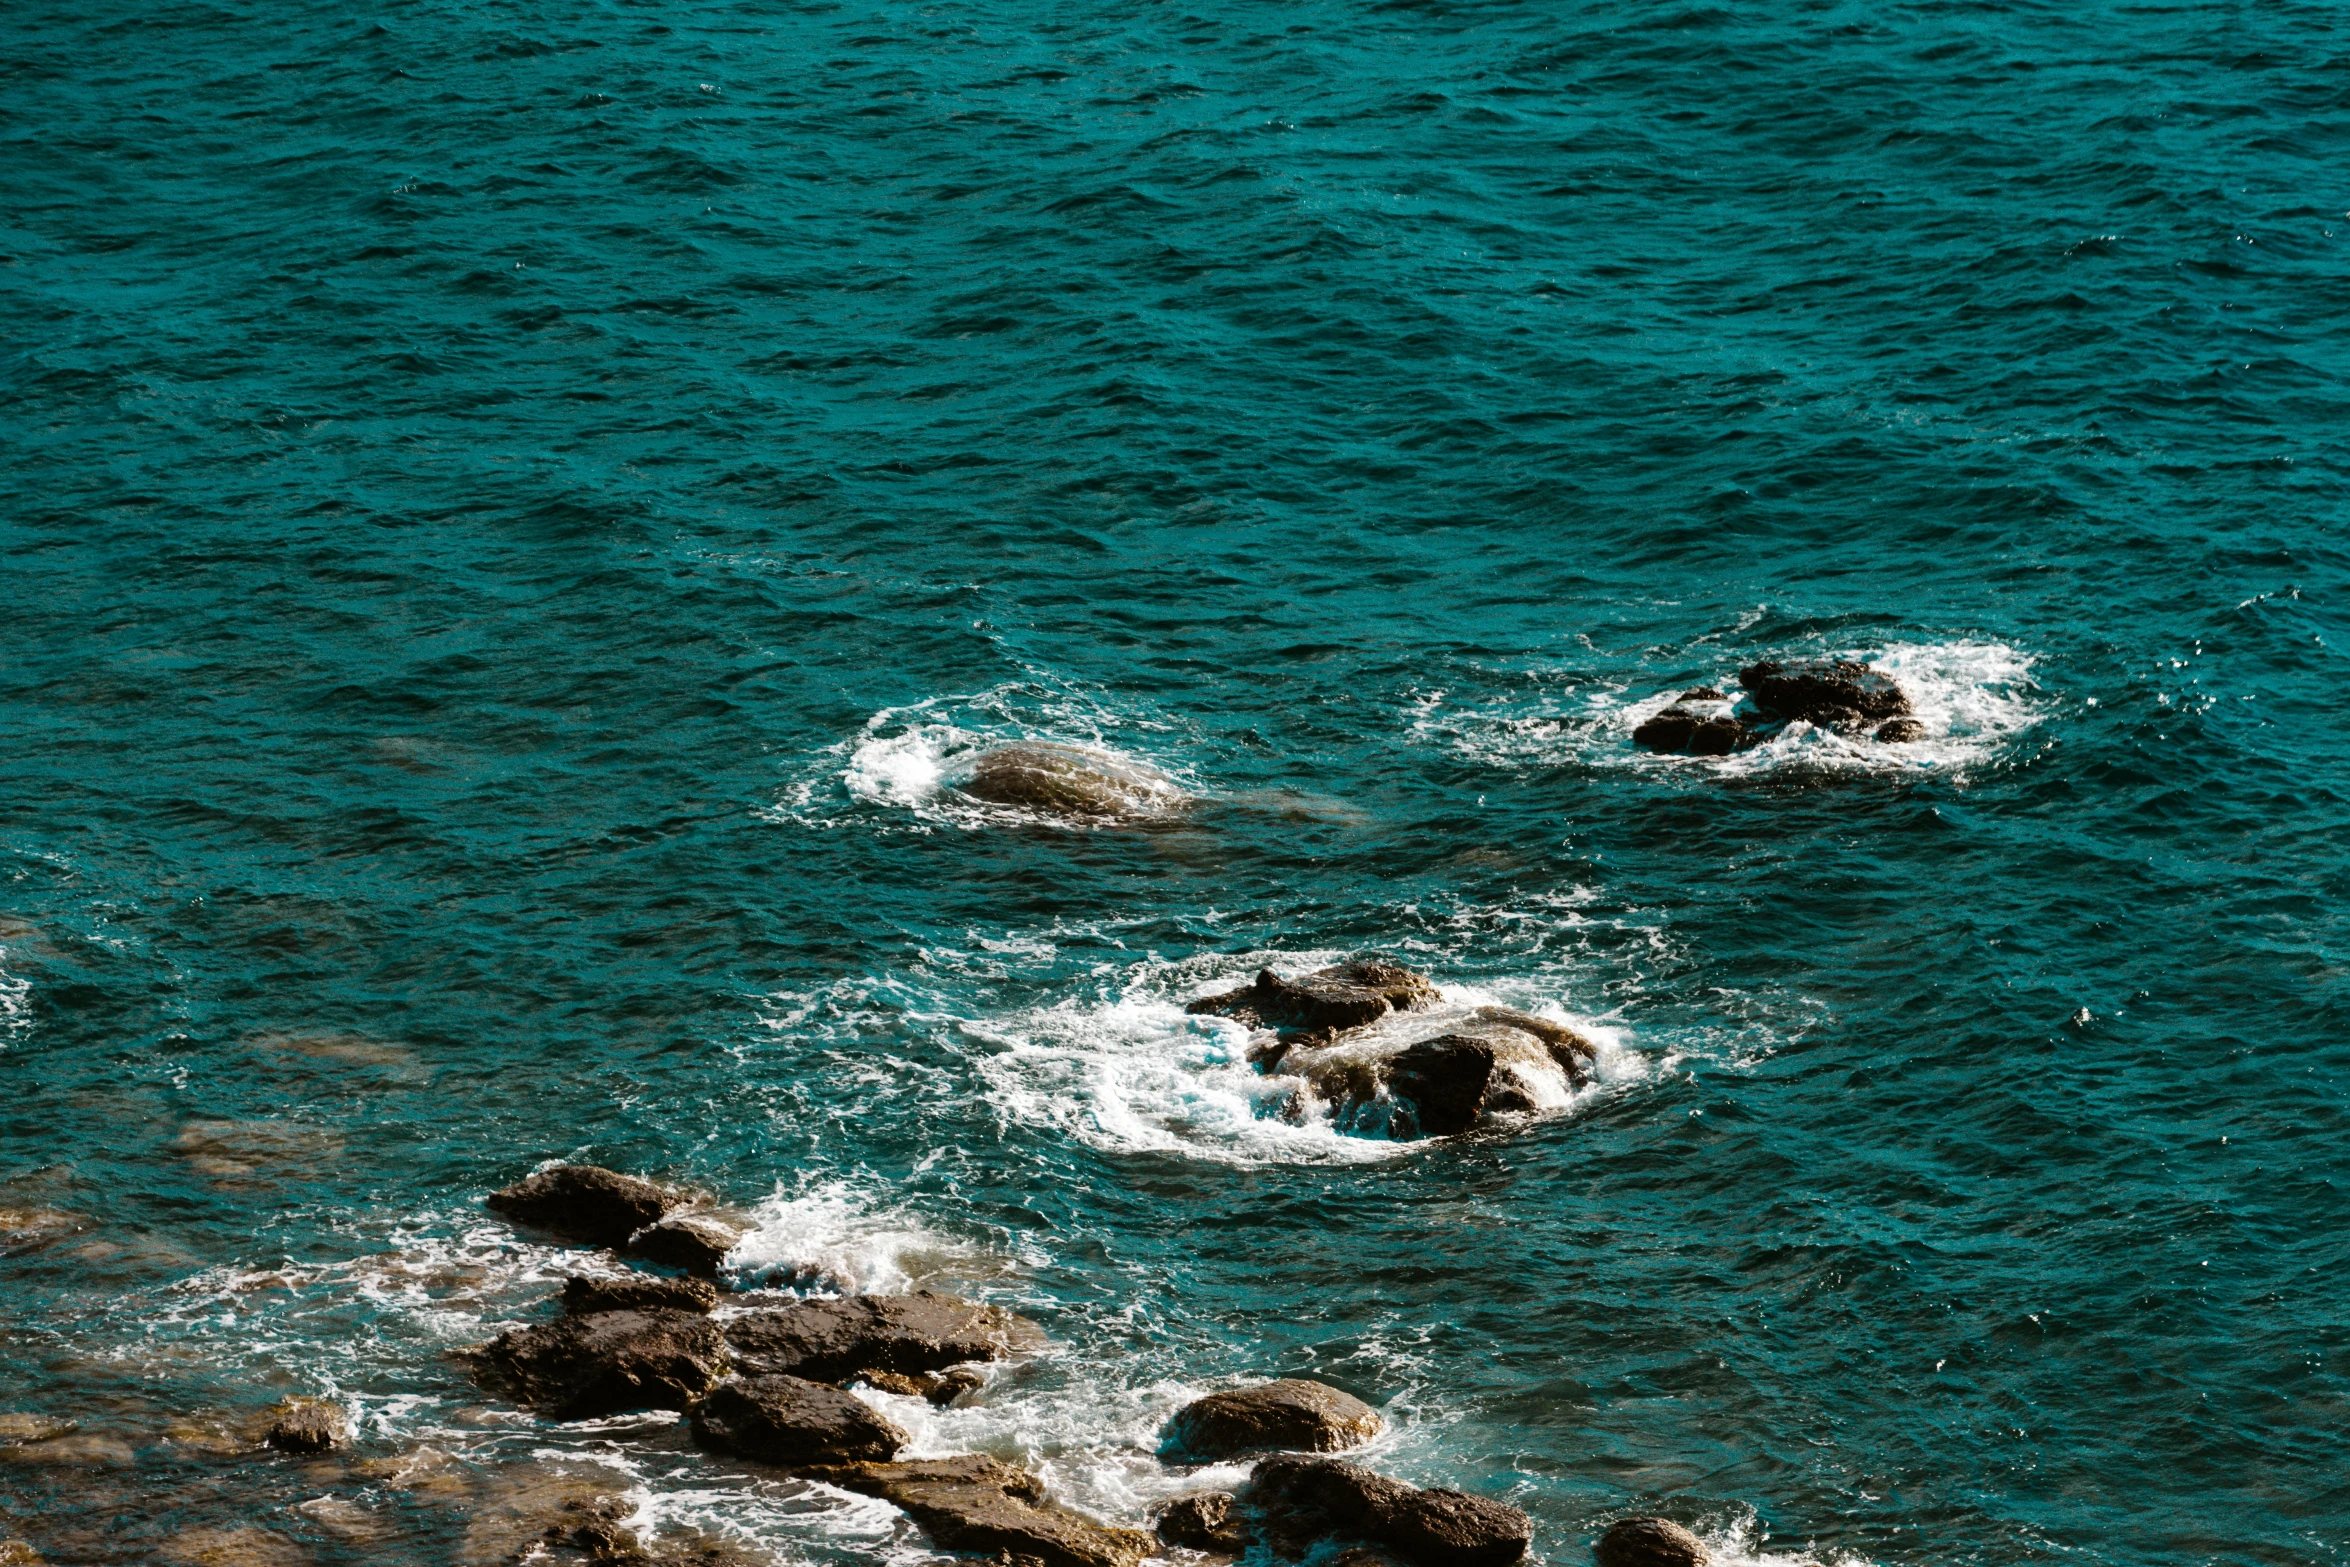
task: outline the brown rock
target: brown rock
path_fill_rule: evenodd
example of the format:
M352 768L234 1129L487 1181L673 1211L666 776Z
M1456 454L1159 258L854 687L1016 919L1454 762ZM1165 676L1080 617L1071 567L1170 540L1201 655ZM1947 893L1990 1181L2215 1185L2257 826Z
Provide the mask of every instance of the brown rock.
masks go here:
M1530 1519L1520 1509L1448 1489L1421 1489L1338 1460L1281 1457L1257 1464L1246 1500L1259 1517L1262 1531L1278 1551L1297 1556L1321 1539L1358 1539L1402 1554L1420 1567L1507 1567L1524 1556L1531 1539Z
M692 1200L689 1194L599 1167L562 1165L541 1171L490 1195L487 1207L510 1220L591 1245L621 1247L632 1234Z
M1041 1484L1032 1476L987 1457L968 1457L895 1464L870 1464L806 1470L808 1477L892 1502L913 1517L935 1544L949 1551L1027 1559L1047 1567L1133 1567L1157 1551L1155 1538L1139 1531L1110 1527L1046 1501Z
M612 1311L674 1310L705 1315L715 1308L719 1293L711 1283L700 1279L677 1279L638 1274L612 1278L567 1277L561 1298L565 1312L576 1317Z
M1210 1394L1178 1410L1167 1426L1167 1442L1189 1457L1211 1460L1262 1450L1337 1451L1372 1439L1382 1428L1382 1418L1360 1399L1321 1383L1302 1379L1281 1379L1252 1387Z
M0 1567L45 1567L44 1558L27 1542L20 1540L0 1540Z
M67 1435L78 1429L78 1422L29 1413L0 1413L0 1444L14 1444L46 1441Z
M506 1332L478 1354L484 1372L509 1387L521 1400L565 1420L636 1409L683 1409L717 1382L727 1365L726 1347L718 1329L709 1319L683 1311L604 1312Z
M341 1407L329 1401L310 1399L289 1399L278 1407L264 1437L265 1445L285 1452L303 1454L326 1452L345 1444L348 1439L347 1419Z
M1167 814L1188 803L1186 797L1163 773L1133 761L1084 748L1040 742L1025 742L997 748L981 755L957 787L964 795L986 802L1054 816L1091 820Z
M1227 1491L1206 1491L1181 1496L1166 1504L1155 1517L1155 1529L1160 1539L1166 1543L1206 1552L1237 1556L1245 1552L1249 1543L1235 1510L1235 1496Z
M1655 1517L1633 1517L1618 1521L1607 1530L1594 1549L1598 1567L1708 1567L1711 1553L1695 1533L1676 1523Z
M952 1296L924 1292L906 1296L865 1296L807 1301L785 1308L744 1313L723 1324L727 1343L746 1372L786 1374L835 1383L867 1370L913 1376L972 1361L1000 1359L1043 1338L1040 1329L999 1306L978 1304Z
M163 1543L161 1554L167 1561L187 1567L301 1567L310 1559L300 1546L284 1535L253 1527L234 1528L201 1528L184 1531Z
M964 1393L974 1391L985 1385L986 1377L976 1369L967 1366L948 1370L937 1377L932 1385L924 1390L924 1396L932 1403L941 1407L949 1406Z
M1636 726L1632 735L1634 744L1662 754L1727 755L1751 747L1761 739L1760 731L1734 717L1681 705L1696 695L1691 693Z
M1927 738L1926 726L1916 718L1898 717L1886 721L1875 730L1874 737L1880 743L1912 743Z
M1420 1132L1428 1136L1448 1136L1467 1131L1477 1122L1494 1077L1496 1050L1490 1042L1459 1034L1446 1034L1413 1043L1393 1057L1386 1072L1389 1091L1413 1105Z
M839 1389L785 1374L724 1381L692 1406L691 1421L695 1440L705 1448L778 1466L797 1467L885 1461L895 1456L908 1440L906 1433L853 1395Z
M1906 715L1911 711L1907 696L1894 681L1862 664L1848 661L1824 661L1786 665L1764 660L1740 670L1740 682L1757 708L1780 721L1803 720L1822 727L1842 727Z
M88 1227L88 1221L80 1216L57 1209L41 1208L0 1207L0 1256L16 1255L34 1251L80 1232Z
M1274 1029L1286 1039L1327 1039L1342 1031L1366 1025L1392 1013L1424 1010L1441 1000L1434 984L1406 967L1360 958L1288 980L1265 968L1250 986L1194 1000L1185 1007L1189 1013L1227 1016L1252 1027Z
M627 1253L664 1266L677 1267L697 1278L715 1279L726 1256L755 1227L747 1218L714 1210L690 1210L670 1215L636 1233L624 1246Z

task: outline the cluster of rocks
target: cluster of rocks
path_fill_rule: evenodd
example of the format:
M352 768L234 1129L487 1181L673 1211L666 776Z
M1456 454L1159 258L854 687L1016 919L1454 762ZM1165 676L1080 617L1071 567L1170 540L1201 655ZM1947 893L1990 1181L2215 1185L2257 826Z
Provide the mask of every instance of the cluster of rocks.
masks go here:
M1527 1553L1531 1524L1523 1510L1450 1489L1417 1487L1327 1455L1366 1443L1383 1431L1381 1415L1353 1395L1319 1382L1290 1378L1209 1394L1176 1411L1162 1433L1161 1458L1175 1464L1221 1463L1261 1454L1241 1489L1184 1494L1159 1511L1153 1533L1110 1525L1054 1502L1036 1476L985 1454L904 1460L907 1432L849 1389L858 1384L950 1403L983 1383L978 1367L1039 1347L1043 1330L1002 1308L942 1294L870 1295L732 1307L713 1281L639 1274L566 1280L559 1319L506 1332L473 1355L482 1380L560 1419L652 1409L683 1411L694 1442L706 1450L889 1501L906 1513L940 1549L1040 1567L1130 1567L1174 1549L1228 1560L1258 1549L1287 1561L1337 1548L1346 1567L1509 1567ZM682 1198L673 1189L591 1166L558 1166L496 1194L491 1206L567 1238L626 1248ZM543 1544L584 1551L618 1529L613 1517L585 1514L552 1530ZM1665 1567L1678 1559L1654 1553L1601 1559L1611 1567ZM1356 969L1357 990L1405 982ZM1342 1003L1335 980L1320 981L1323 1000Z
M1844 661L1785 664L1763 660L1740 670L1738 680L1746 695L1744 704L1709 686L1684 691L1673 703L1634 728L1633 743L1655 752L1712 756L1725 755L1750 748L1798 721L1845 736L1871 735L1879 743L1909 743L1925 738L1927 729L1914 717L1908 696L1893 679L1861 663Z
M1192 1001L1188 1012L1230 1018L1253 1030L1246 1058L1268 1075L1300 1079L1303 1089L1284 1104L1284 1113L1302 1120L1308 1093L1342 1125L1382 1118L1390 1136L1445 1136L1467 1131L1490 1115L1559 1106L1594 1077L1596 1042L1569 1027L1504 1007L1447 1008L1434 983L1409 969L1374 959L1357 959L1290 979L1264 969L1250 985Z

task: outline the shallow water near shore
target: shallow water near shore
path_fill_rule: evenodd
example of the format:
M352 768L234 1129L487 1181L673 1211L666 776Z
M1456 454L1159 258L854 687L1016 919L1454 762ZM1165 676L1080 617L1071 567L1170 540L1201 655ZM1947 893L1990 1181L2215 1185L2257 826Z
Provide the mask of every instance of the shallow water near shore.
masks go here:
M2331 8L1112 7L657 4L66 7L7 8L0 464L0 1416L0 1531L61 1562L439 1563L506 1559L566 1494L625 1493L650 1539L706 1532L789 1563L935 1559L894 1509L701 1456L666 1415L553 1426L472 1386L454 1352L545 1312L566 1271L612 1265L496 1222L483 1194L558 1157L692 1181L756 1215L735 1281L779 1292L957 1289L1035 1316L1053 1346L946 1411L876 1393L929 1455L982 1450L1033 1466L1066 1502L1124 1524L1203 1479L1156 1457L1163 1419L1197 1392L1278 1373L1323 1377L1386 1412L1375 1467L1525 1507L1539 1560L1580 1564L1611 1519L1663 1511L1737 1563L2336 1563L2350 1560L2343 907L2350 848L2339 753L2346 466L2342 21ZM1278 1115L1233 1026L1181 1010L1206 991L1371 951L1601 1040L1599 1079L1562 1105L1432 1144ZM1893 747L1798 728L1723 760L1634 752L1640 718L1760 657L1866 659L1909 690L1928 737ZM1149 819L1063 821L960 797L958 768L1015 739L1104 751L1188 797ZM289 1394L340 1400L355 1444L321 1460L252 1452L246 1425Z

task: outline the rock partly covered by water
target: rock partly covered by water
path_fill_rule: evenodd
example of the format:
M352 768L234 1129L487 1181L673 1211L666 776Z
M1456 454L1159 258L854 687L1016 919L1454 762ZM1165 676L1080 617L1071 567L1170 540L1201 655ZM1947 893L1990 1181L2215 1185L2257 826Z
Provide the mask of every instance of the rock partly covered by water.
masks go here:
M566 1165L543 1170L496 1192L487 1199L487 1207L510 1220L590 1245L621 1248L636 1231L658 1222L671 1211L694 1204L694 1194L599 1167Z
M1166 1543L1195 1550L1239 1557L1251 1543L1236 1511L1236 1497L1229 1491L1204 1491L1178 1497L1161 1508L1154 1520L1156 1534Z
M1191 1001L1187 1013L1226 1016L1253 1028L1271 1029L1285 1042L1325 1039L1372 1023L1392 1013L1426 1010L1442 999L1435 986L1424 977L1398 965L1360 958L1286 980L1269 968L1260 971L1252 985Z
M1258 1463L1244 1498L1258 1537L1283 1556L1300 1557L1325 1540L1360 1540L1397 1554L1420 1567L1508 1567L1525 1556L1532 1535L1529 1517L1518 1508L1448 1489L1422 1489L1340 1460L1282 1457Z
M1598 1567L1708 1567L1711 1555L1702 1540L1687 1528L1662 1518L1637 1517L1620 1520L1607 1530L1594 1549Z
M628 1254L705 1279L717 1277L726 1255L756 1227L748 1216L717 1209L690 1209L670 1214L632 1235L624 1248Z
M746 1373L791 1375L822 1382L840 1382L870 1371L914 1378L968 1362L1000 1359L1042 1342L1041 1328L999 1306L971 1302L955 1296L924 1292L901 1296L872 1295L801 1302L787 1307L747 1312L724 1323L725 1342Z
M1166 1428L1166 1444L1188 1457L1206 1460L1228 1458L1249 1452L1275 1449L1320 1452L1338 1451L1373 1439L1383 1427L1379 1414L1354 1396L1316 1381L1300 1379L1282 1379L1252 1387L1210 1394L1179 1409Z
M766 1375L724 1381L693 1405L690 1420L695 1440L705 1448L784 1467L885 1461L894 1457L909 1440L905 1432L848 1391L788 1375Z
M343 1409L335 1403L318 1399L288 1399L274 1411L263 1438L267 1446L285 1452L304 1454L323 1453L345 1445L348 1440L348 1423Z
M1430 1022L1430 1032L1406 1036L1390 1028L1364 1034L1342 1034L1324 1043L1261 1052L1256 1059L1268 1070L1303 1079L1341 1125L1400 1106L1409 1114L1389 1117L1384 1128L1392 1136L1446 1136L1468 1131L1486 1116L1558 1107L1594 1077L1597 1044L1567 1026L1507 1008L1485 1005Z
M478 1353L477 1362L485 1376L508 1387L520 1400L562 1419L576 1419L637 1409L684 1409L714 1385L729 1365L725 1341L709 1318L684 1311L656 1309L567 1316L548 1324L507 1331Z
M1081 747L1042 742L1022 742L992 749L979 756L955 787L972 799L1049 816L1088 820L1164 815L1181 807L1188 798L1162 773L1132 760Z
M1740 670L1739 680L1748 700L1743 710L1717 689L1699 688L1683 692L1673 703L1643 722L1633 732L1634 743L1653 752L1724 756L1761 742L1786 724L1799 721L1844 735L1871 733L1882 743L1906 743L1925 738L1925 726L1911 716L1910 698L1892 678L1866 665L1854 661L1761 662Z
M1634 743L1656 752L1714 756L1727 755L1755 744L1763 737L1761 729L1736 717L1729 697L1708 687L1683 692L1674 703L1643 722L1633 732Z
M1132 1567L1157 1552L1157 1541L1148 1533L1108 1526L1047 1501L1042 1484L1033 1476L988 1457L968 1456L939 1460L813 1468L801 1473L841 1488L886 1499L909 1514L941 1549L1057 1567Z
M717 1305L718 1291L712 1283L696 1278L676 1279L639 1274L616 1277L593 1278L575 1275L567 1278L560 1300L567 1315L588 1316L603 1312L667 1310L707 1314Z

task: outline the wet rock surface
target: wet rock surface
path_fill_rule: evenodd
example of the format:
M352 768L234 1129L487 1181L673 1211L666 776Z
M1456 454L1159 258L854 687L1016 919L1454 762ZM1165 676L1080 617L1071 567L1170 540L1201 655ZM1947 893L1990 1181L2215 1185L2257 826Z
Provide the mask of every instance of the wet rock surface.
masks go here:
M1734 715L1728 697L1712 688L1700 688L1683 692L1674 703L1646 720L1632 732L1634 743L1655 752L1715 756L1731 754L1760 742L1762 730Z
M1179 808L1186 799L1165 775L1133 761L1080 747L1026 741L993 749L978 758L956 787L971 799L1051 816L1087 820L1160 815Z
M1388 1101L1400 1102L1409 1115L1388 1120L1382 1129L1392 1136L1445 1136L1468 1131L1488 1116L1564 1105L1573 1091L1593 1081L1598 1044L1570 1027L1504 1007L1483 1006L1430 1021L1431 1032L1416 1038L1391 1032L1380 1036L1341 1035L1327 1043L1265 1050L1257 1058L1266 1070L1303 1078L1343 1125L1377 1114Z
M324 1453L347 1444L349 1435L346 1415L338 1405L324 1400L294 1399L281 1404L274 1413L264 1436L265 1445L283 1452L302 1454Z
M1925 726L1912 717L1909 697L1894 680L1864 664L1850 661L1761 662L1739 671L1746 701L1737 705L1727 694L1707 686L1688 690L1633 729L1634 744L1657 753L1714 756L1733 754L1766 740L1785 725L1799 721L1849 736L1869 735L1883 743L1908 743L1925 737Z
M664 1266L675 1267L697 1278L716 1278L727 1254L755 1227L747 1216L711 1208L673 1213L633 1234L623 1249L630 1255Z
M1441 1001L1440 993L1428 979L1404 967L1372 959L1356 959L1286 980L1270 969L1261 970L1252 985L1191 1001L1185 1009L1190 1013L1226 1016L1252 1027L1274 1030L1285 1042L1325 1039L1378 1021L1391 1013L1425 1010Z
M969 1362L1000 1359L1042 1341L1041 1329L999 1306L974 1303L955 1296L922 1292L903 1296L872 1295L809 1301L778 1309L748 1312L724 1323L725 1341L745 1373L793 1375L820 1382L839 1382L862 1373L885 1372L912 1378Z
M1049 1502L1037 1478L987 1457L970 1456L931 1461L811 1468L803 1474L863 1494L883 1497L909 1514L938 1547L952 1551L1030 1560L1046 1567L1132 1567L1158 1551L1157 1540L1141 1531L1111 1527Z
M599 1167L565 1165L541 1171L496 1192L486 1200L488 1208L509 1220L590 1245L620 1247L636 1232L693 1201L691 1194Z
M771 1375L724 1381L693 1405L690 1420L695 1441L705 1448L774 1465L792 1467L884 1461L894 1457L907 1443L907 1433L849 1392L793 1376Z
M1183 1407L1169 1422L1165 1438L1173 1448L1193 1458L1216 1459L1272 1449L1323 1452L1337 1451L1373 1439L1384 1426L1378 1413L1351 1395L1321 1383L1302 1379L1282 1379L1252 1387L1210 1394Z
M713 1385L727 1368L726 1346L717 1327L705 1317L678 1310L604 1312L507 1332L478 1353L478 1364L487 1378L504 1386L522 1401L564 1420L640 1409L683 1409Z
M1205 1491L1178 1497L1161 1508L1154 1520L1156 1534L1165 1543L1199 1551L1234 1556L1245 1553L1250 1541L1237 1516L1235 1495L1227 1491Z
M1655 1517L1637 1517L1620 1520L1608 1529L1594 1548L1598 1567L1708 1567L1711 1553L1695 1533L1676 1523Z
M713 1284L699 1278L675 1279L646 1275L632 1275L614 1278L593 1278L577 1275L567 1278L561 1298L564 1310L571 1316L590 1316L601 1312L667 1310L706 1314L715 1308L719 1293Z
M1532 1537L1527 1514L1508 1505L1446 1489L1422 1489L1337 1459L1270 1458L1257 1465L1243 1500L1257 1537L1282 1556L1300 1557L1325 1540L1356 1540L1399 1554L1418 1567L1504 1567L1523 1558Z

